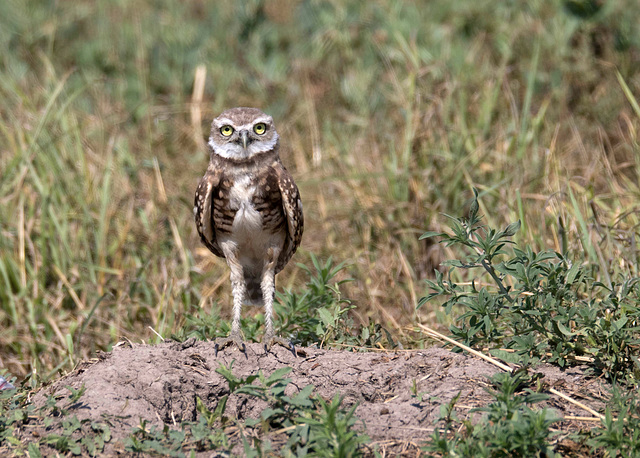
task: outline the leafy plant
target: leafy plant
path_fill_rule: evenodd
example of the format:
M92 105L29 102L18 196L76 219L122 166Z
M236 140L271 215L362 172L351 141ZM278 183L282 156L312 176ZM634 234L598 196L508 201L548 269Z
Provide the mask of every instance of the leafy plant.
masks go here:
M340 286L352 280L349 279L334 281L335 277L345 268L345 262L335 265L330 256L323 265L312 253L311 258L313 269L303 265L299 266L308 274L308 280L305 288L301 294L289 291L277 295L276 312L280 320L279 329L292 335L295 343L304 346L316 343L321 346L329 340L339 342L348 338L352 324L347 312L354 308L350 300L342 297Z
M611 393L611 397L605 412L605 416L600 427L593 429L586 434L587 438L586 442L590 447L603 449L611 456L638 456L640 452L640 401L635 393L627 391L619 386L614 386ZM585 438L576 435L575 439L579 441Z
M493 389L487 389L494 399L487 407L471 409L469 413L480 412L484 415L476 425L469 420L460 421L455 414L454 408L460 393L447 406L442 406L440 421L444 423L444 427L435 430L425 450L446 456L491 457L505 456L520 457L541 456L550 457L555 456L550 442L555 434L550 430L550 426L561 419L555 412L545 409L535 410L531 407L549 397L525 387L533 381L526 373L517 371L513 373L498 373L491 378Z
M20 448L19 432L29 421L30 416L33 416L35 408L28 402L28 396L26 391L12 390L0 390L0 444L6 443L12 448Z
M342 406L342 399L338 394L329 402L313 393L314 387L310 384L291 396L285 395L285 391L292 380L284 377L293 370L289 367L279 368L267 377L261 372L242 378L235 376L232 371L232 364L228 367L221 365L216 371L228 380L230 392L235 394L265 401L268 406L261 411L259 419L247 419L244 423L244 427L259 429L259 440L255 434L251 439L244 438L245 452L249 447L263 451L271 450L271 444L266 438L271 434L285 434L289 437L280 453L286 456L328 456L337 457L358 456L364 443L368 442L368 437L354 429L358 420L355 414L356 405L346 410Z
M0 391L0 445L5 445L17 452L25 452L25 446L30 456L41 456L49 447L66 454L96 456L102 453L106 444L111 440L111 429L108 423L93 421L89 419L79 420L76 415L72 415L71 411L78 407L78 402L85 391L84 385L79 389L67 386L70 393L64 405L59 405L60 397L48 396L46 402L40 409L36 409L29 401L28 390L16 390ZM59 431L45 435L39 440L23 444L20 439L26 428L40 424L48 427L54 425L54 417L61 420L55 424Z
M106 424L93 421L88 419L80 421L76 416L70 416L63 419L60 424L62 429L59 434L49 434L43 438L42 443L50 446L63 453L70 453L74 455L86 454L90 456L96 456L103 451L105 444L111 440L111 432L110 427Z
M289 333L295 343L302 346L317 345L321 346L342 345L364 347L372 347L385 339L387 344L391 349L397 345L390 332L378 323L371 322L368 326L356 327L349 313L355 306L350 299L344 297L340 287L353 279L334 280L346 268L345 261L335 266L330 256L323 264L311 253L312 268L302 265L298 265L308 276L307 283L300 293L289 291L277 295L276 312L280 319L278 327L281 333Z
M183 341L193 337L199 340L205 340L214 339L218 337L226 337L230 331L230 324L228 320L224 320L220 317L218 304L214 304L208 310L202 309L197 309L194 314L188 312L185 316L185 325L179 328L176 332L171 335L171 338L179 341Z
M468 216L457 218L448 216L452 233L425 232L421 238L439 237L448 246L461 246L465 252L464 257L442 263L450 268L446 275L436 270L436 280L426 280L430 293L419 301L418 307L437 297L444 298L443 306L448 314L457 306L462 311L456 320L460 324L449 327L453 336L469 346L488 347L493 353L511 359L501 348L514 350L517 363L533 363L544 360L562 367L580 358L580 362L593 361L593 367L611 380L624 380L629 383L636 383L640 378L640 341L638 337L640 310L638 298L640 291L637 278L626 278L619 284L612 283L610 287L592 279L580 262L570 260L568 255L550 251L535 252L529 247L519 249L511 239L520 227L519 222L513 223L500 231L485 226L479 213L478 194L474 188L474 197L471 203ZM474 278L469 286L463 286L454 281L452 274L456 269L471 273L479 270L489 277L489 282Z
M135 453L155 453L164 456L182 457L185 453L181 450L186 437L184 431L171 428L166 424L161 427L152 426L148 429L146 420L141 420L140 425L134 429L132 433L125 442L125 450Z
M284 456L352 457L361 455L361 446L370 440L367 436L354 428L358 420L355 415L356 405L345 411L341 406L342 400L340 395L336 394L329 403L320 397L315 398L316 409L304 411L297 421L298 426L290 436L283 450Z

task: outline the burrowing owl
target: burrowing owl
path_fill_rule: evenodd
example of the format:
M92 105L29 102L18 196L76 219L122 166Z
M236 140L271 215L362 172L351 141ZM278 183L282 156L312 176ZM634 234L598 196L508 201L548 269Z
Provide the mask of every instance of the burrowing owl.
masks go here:
M213 120L209 141L210 163L196 190L194 212L197 229L202 241L215 255L225 258L230 269L233 299L233 320L230 337L216 340L216 351L234 342L243 352L245 347L239 330L242 304L265 305L265 331L263 343L267 352L274 342L292 348L290 343L274 334L272 317L275 288L275 275L283 269L300 244L303 231L303 212L298 188L279 158L279 139L272 117L255 108L238 107L227 110Z

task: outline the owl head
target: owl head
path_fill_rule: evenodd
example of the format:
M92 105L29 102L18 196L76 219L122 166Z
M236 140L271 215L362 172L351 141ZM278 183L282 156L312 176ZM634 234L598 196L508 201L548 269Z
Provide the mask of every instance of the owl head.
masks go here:
M214 153L224 158L238 160L248 159L258 154L271 151L276 147L279 138L274 125L272 117L256 108L237 107L225 111L213 120L210 137L208 142Z

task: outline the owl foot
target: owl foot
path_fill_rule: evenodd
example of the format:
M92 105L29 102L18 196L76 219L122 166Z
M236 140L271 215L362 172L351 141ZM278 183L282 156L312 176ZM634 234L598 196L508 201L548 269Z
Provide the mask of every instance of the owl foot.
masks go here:
M223 349L228 346L235 345L240 351L246 355L246 347L240 336L236 334L231 334L229 337L216 339L214 345L214 353L216 357L219 350Z
M278 336L273 335L269 336L265 335L262 342L264 346L265 352L269 352L273 344L277 344L283 347L289 349L293 353L294 357L298 357L297 356L294 344L290 341Z

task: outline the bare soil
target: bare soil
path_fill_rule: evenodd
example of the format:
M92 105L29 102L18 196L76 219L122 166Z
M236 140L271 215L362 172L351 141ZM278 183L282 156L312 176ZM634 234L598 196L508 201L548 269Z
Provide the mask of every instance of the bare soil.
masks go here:
M61 405L70 396L68 387L79 389L84 386L86 391L68 412L81 420L110 421L112 438L105 448L105 455L125 455L123 441L143 419L150 425L179 425L181 420L197 420L196 400L198 396L212 411L222 396L229 394L228 381L215 371L222 364L228 366L234 360L232 372L239 377L255 374L261 369L266 375L281 367L288 366L293 370L286 376L293 380L288 389L299 390L310 384L315 386L317 393L327 399L339 392L344 398L344 406L358 405L356 413L363 422L358 426L372 438L372 447L394 454L406 453L416 457L420 445L431 435L441 407L460 392L457 410L460 417L467 417L469 409L488 404L490 397L484 388L489 386L486 378L500 370L481 359L440 348L392 352L355 352L308 348L299 349L297 358L287 349L276 346L267 354L259 344L247 344L246 356L234 347L228 347L215 356L212 342L190 340L183 343L171 342L155 345L118 346L110 353L101 353L97 358L80 364L73 372L41 390L32 399L36 406L43 406L48 395L59 396ZM596 409L602 408L602 384L598 381L584 377L582 369L574 367L563 371L555 367L543 365L535 369L542 374L544 383ZM257 416L265 406L260 401L242 396L230 395L227 405L227 413L240 419ZM591 417L589 413L553 394L544 406L556 409L563 416ZM596 423L583 420L567 419L555 426L567 432L594 427ZM60 429L59 421L54 420L52 425L33 428L25 433L35 439ZM414 382L418 392L426 393L421 402L411 393Z

